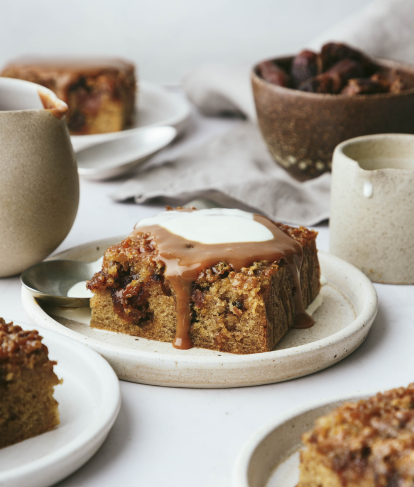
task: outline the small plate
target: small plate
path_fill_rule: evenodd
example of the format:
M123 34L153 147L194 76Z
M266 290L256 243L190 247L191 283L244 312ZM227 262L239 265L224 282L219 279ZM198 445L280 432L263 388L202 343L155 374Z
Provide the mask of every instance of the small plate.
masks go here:
M317 418L327 414L345 402L356 401L369 398L379 391L361 393L350 396L324 400L295 410L279 417L259 430L245 445L239 455L234 469L232 487L296 487L299 480L299 452L301 445L301 435L312 428Z
M185 128L191 113L191 109L189 104L185 98L170 92L163 88L151 83L143 81L139 81L138 86L135 119L132 126L119 132L114 132L102 134L84 135L76 135L71 136L71 141L75 152L100 142L119 138L126 132L130 133L138 131L143 127L166 126L173 126L179 135Z
M358 348L365 339L376 315L378 306L376 292L370 280L354 266L330 254L319 252L322 273L329 283L321 289L324 301L314 314L316 325L308 330L291 329L277 345L277 349L271 352L246 355L239 355L197 348L183 351L174 349L171 344L90 328L90 309L68 312L38 304L32 294L26 289L22 289L22 303L31 320L36 324L52 329L88 345L106 358L113 367L119 378L135 382L176 387L219 388L249 386L279 382L307 375L326 368L341 360ZM110 245L121 241L125 237L115 237L82 245L53 256L54 259L69 259L91 262L97 260Z
M44 342L49 350L49 358L58 362L54 369L59 378L63 378L63 384L56 386L54 396L59 403L60 425L53 430L0 450L0 486L5 487L45 487L56 483L78 469L92 457L103 443L115 421L119 411L121 400L119 382L113 370L101 356L87 347L62 335L36 325L35 327L44 338ZM25 329L34 329L33 325L13 322Z
M83 149L78 150L76 156L79 176L80 175L93 180L104 180L116 177L129 172L135 167L171 143L176 136L177 132L175 128L170 126L161 127L144 127L137 131L123 131L119 138L112 140L108 140Z

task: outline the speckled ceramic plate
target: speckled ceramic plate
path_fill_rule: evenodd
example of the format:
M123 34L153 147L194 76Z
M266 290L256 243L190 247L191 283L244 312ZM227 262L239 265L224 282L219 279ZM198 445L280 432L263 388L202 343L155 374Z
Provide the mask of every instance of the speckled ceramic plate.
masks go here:
M306 330L290 330L279 343L276 350L260 354L238 355L195 348L184 351L174 349L170 343L160 342L89 328L90 308L62 312L62 308L41 307L29 291L22 289L22 303L29 316L35 324L54 330L88 345L106 358L121 379L143 383L176 387L219 388L249 386L279 382L303 376L323 369L341 360L358 348L365 339L377 313L377 296L371 281L355 267L332 255L319 252L322 273L328 282L322 289L323 305L314 312L315 326ZM121 241L123 236L89 243L58 254L52 258L70 259L88 262L97 260L111 244Z
M301 445L301 435L312 428L316 419L328 413L345 402L356 401L370 397L377 392L365 392L350 396L325 400L295 410L277 418L257 432L242 449L236 463L233 475L232 487L296 487L299 479L299 452Z
M138 85L138 94L134 122L132 126L120 132L116 132L100 134L71 136L71 141L75 151L88 147L97 143L122 137L126 132L137 131L144 127L165 126L171 126L175 128L178 135L184 130L190 116L191 110L190 106L186 99L172 92L168 91L164 88L148 82L140 81Z
M43 337L43 341L49 350L49 358L58 362L54 369L59 378L63 379L63 383L55 388L54 398L59 402L60 425L50 431L0 450L0 487L44 487L52 485L69 475L86 463L96 452L105 440L119 412L121 401L119 382L114 372L105 360L91 349L50 330L35 326ZM33 329L34 325L13 322L25 329ZM8 317L7 322L12 321L12 317Z

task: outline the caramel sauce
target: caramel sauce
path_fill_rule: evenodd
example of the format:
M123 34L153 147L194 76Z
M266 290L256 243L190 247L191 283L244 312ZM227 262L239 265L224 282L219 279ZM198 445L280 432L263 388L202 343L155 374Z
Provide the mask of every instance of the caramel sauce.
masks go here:
M66 114L68 110L68 106L64 102L60 100L56 97L52 97L47 93L39 89L38 94L45 110L49 111L55 117L60 119Z
M270 220L263 216L255 214L253 219L268 228L273 235L273 239L259 242L241 242L213 244L207 244L188 240L171 232L160 225L145 226L136 228L129 236L133 237L149 233L158 250L157 260L165 265L164 275L171 285L176 294L177 327L173 346L178 349L188 349L192 347L190 334L191 318L191 297L192 285L202 271L224 261L238 272L244 267L248 267L258 261L279 262L283 259L288 266L292 275L294 286L294 296L296 307L295 328L308 328L314 325L314 320L305 310L303 303L300 282L300 272L303 256L303 249L301 245L282 231Z

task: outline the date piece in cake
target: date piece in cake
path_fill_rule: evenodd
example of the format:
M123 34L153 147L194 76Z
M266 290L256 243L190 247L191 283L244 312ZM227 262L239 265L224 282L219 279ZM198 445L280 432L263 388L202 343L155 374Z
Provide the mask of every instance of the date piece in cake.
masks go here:
M36 330L26 331L12 323L8 324L0 317L0 448L2 448L51 430L60 423L57 401L53 397L54 387L61 383L52 368L57 363L48 359L48 349L42 342L42 338Z
M346 403L327 415L318 419L313 430L305 434L302 438L305 448L301 453L300 476L298 487L410 487L414 485L414 383L405 388L398 388L355 403Z
M72 135L96 134L120 131L132 123L135 103L136 82L134 65L119 59L98 59L94 58L72 59L49 59L45 58L37 59L20 59L7 65L2 71L1 76L29 81L45 86L51 90L63 101L68 105L67 123L69 131Z
M165 212L139 223L129 237L119 244L112 246L105 252L102 270L89 281L88 288L95 294L91 299L92 327L173 343L174 348L187 349L192 346L240 354L245 354L271 351L290 328L312 326L313 320L304 310L318 295L320 288L320 272L315 241L317 233L302 227L295 228L275 223L265 217L235 210L216 209L195 211L180 209Z

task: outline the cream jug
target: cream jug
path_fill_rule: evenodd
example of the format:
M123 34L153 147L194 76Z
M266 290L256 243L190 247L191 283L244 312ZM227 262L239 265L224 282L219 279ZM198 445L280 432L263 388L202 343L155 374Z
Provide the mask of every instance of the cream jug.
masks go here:
M414 136L402 134L385 134L359 137L345 141L336 147L333 157L331 199L330 238L330 251L361 269L372 281L393 284L414 284Z
M0 77L0 278L19 273L29 266L42 260L55 250L68 234L75 220L79 201L79 181L75 156L71 144L64 117L68 106L58 99L50 90L29 82Z

